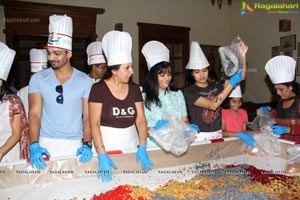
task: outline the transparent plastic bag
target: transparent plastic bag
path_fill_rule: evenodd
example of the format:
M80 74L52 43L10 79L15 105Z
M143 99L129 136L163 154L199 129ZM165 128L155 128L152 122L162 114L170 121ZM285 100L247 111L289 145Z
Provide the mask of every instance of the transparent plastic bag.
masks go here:
M239 50L238 44L242 41L240 37L238 36L232 41L230 46L227 46L219 47L219 52L221 60L222 65L224 70L224 72L227 76L231 76L235 74L242 66L243 57L242 56Z
M190 129L187 124L185 124L182 120L178 119L175 117L170 117L173 116L169 114L165 112L164 112L162 117L164 118L162 119L166 119L170 122L169 123L158 130L155 131L152 127L149 131L149 135L165 150L170 152L176 155L180 155L187 151L188 147L196 138L197 131Z
M183 131L183 136L185 141L187 144L188 145L189 145L195 141L197 137L197 131L196 131L193 129L189 127L188 126L184 132Z
M300 145L296 145L294 146L288 147L287 150L288 156L288 160L286 166L286 172L290 174L299 175L300 175Z
M249 124L249 128L250 128L254 130L259 130L262 132L260 133L255 135L254 138L256 142L254 147L252 147L252 148L245 144L243 144L241 148L241 152L246 153L252 156L257 156L276 155L274 156L280 155L281 151L281 148L279 140L277 135L272 133L272 127L276 122L271 113L270 112L266 112L258 109L257 112L257 116L253 121L253 122Z
M257 115L253 121L248 124L248 128L252 129L253 130L258 130L265 127L272 127L276 122L275 118L273 117L271 112L267 112L259 109L256 110L256 115Z

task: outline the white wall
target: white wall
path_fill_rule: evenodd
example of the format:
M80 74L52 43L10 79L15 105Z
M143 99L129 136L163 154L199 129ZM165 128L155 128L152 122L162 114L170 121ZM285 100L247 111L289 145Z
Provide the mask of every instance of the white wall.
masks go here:
M296 40L300 42L300 8L298 10L299 14L268 14L266 10L254 9L254 13L249 13L243 16L240 15L241 4L234 4L231 8L231 24L232 22L231 33L232 37L239 33L242 38L249 45L248 58L248 66L251 71L257 71L247 73L245 92L243 96L245 100L249 100L261 103L270 101L271 99L270 89L268 88L266 83L269 79L264 69L266 63L271 57L271 46L280 46L280 37L289 35L296 34ZM279 19L291 19L291 31L287 32L279 32ZM298 1L278 1L262 0L258 1L254 0L247 0L246 2L253 7L254 3L258 2L261 3L274 3L287 2L285 3L299 2L300 7L300 2ZM297 59L297 51L294 49L293 54L295 59ZM300 76L296 78L299 80Z
M152 23L190 27L190 41L197 40L200 44L219 45L228 45L237 34L249 45L248 64L251 71L258 71L247 73L246 85L244 96L244 101L265 102L270 101L270 92L264 80L266 76L264 69L264 65L271 56L271 46L278 46L280 37L286 35L297 34L299 42L300 32L300 8L299 14L279 15L269 15L265 11L257 10L244 16L240 16L241 0L235 0L231 7L224 4L221 10L211 5L210 0L117 0L90 0L82 2L81 0L65 0L61 1L51 0L46 1L40 0L29 0L33 2L60 4L101 8L105 9L105 14L97 16L96 32L100 41L106 32L112 30L116 23L123 23L123 29L131 34L133 41L133 55L134 69L135 73L133 77L134 81L138 82L138 31L137 22ZM292 31L283 33L278 31L278 21L283 18L292 20ZM0 41L5 41L5 35L0 31ZM3 7L0 5L0 17L4 18ZM246 0L251 5L259 1L253 0ZM3 19L0 23L0 30L4 30ZM269 0L260 0L259 3L273 2ZM296 59L296 51L294 51L294 56ZM286 0L285 2L290 3L291 1Z

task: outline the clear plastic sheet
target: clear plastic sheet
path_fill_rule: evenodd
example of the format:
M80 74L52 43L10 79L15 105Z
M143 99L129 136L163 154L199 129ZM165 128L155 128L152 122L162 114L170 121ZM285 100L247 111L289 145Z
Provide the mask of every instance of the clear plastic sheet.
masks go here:
M235 74L242 65L242 59L243 59L239 50L238 44L242 41L240 37L238 36L232 41L230 46L227 46L219 47L219 52L221 60L222 65L225 73L227 76L231 76Z
M119 169L113 171L113 180L105 184L99 180L93 170L97 169L98 162L96 156L89 162L85 164L80 164L76 158L67 158L69 159L47 161L47 168L40 173L22 174L16 172L16 170L32 170L27 163L20 164L0 165L0 170L2 173L0 176L0 199L11 199L15 200L32 199L59 200L76 198L79 199L90 199L93 195L113 189L119 185L128 184L141 186L152 190L164 184L170 180L184 181L193 177L199 173L194 170L190 170L190 167L195 165L199 166L216 168L225 164L246 164L253 165L261 169L277 171L283 171L285 167L287 157L284 153L278 157L269 156L265 157L253 157L246 154L241 155L239 150L242 144L241 140L236 139L212 144L205 144L190 146L188 151L183 155L178 157L160 150L148 151L148 155L152 160L154 164L154 169L146 173L140 169L140 163L135 163L135 153L115 155L111 155L111 159L116 163ZM61 173L65 171L74 171L72 178L70 175ZM283 150L292 144L281 143ZM51 171L61 172L54 175Z
M180 155L187 151L188 147L191 143L195 141L196 137L197 131L194 130L189 128L187 124L186 124L180 119L175 118L177 117L171 117L173 116L166 112L162 115L163 119L168 119L169 123L158 130L154 130L152 127L149 131L149 134L164 150L172 153L176 155Z
M259 109L257 111L257 116L253 121L253 122L248 125L248 127L254 130L259 130L262 132L260 133L255 135L254 138L256 142L254 147L252 147L252 148L245 144L241 146L241 151L250 155L255 156L265 156L269 154L270 155L276 155L274 156L280 155L281 152L280 143L278 136L272 133L272 127L276 122L271 113L270 112L266 112Z

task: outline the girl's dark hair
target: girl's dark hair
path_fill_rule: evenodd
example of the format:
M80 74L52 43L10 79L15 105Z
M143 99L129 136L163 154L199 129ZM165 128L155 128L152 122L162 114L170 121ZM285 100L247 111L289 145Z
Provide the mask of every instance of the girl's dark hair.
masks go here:
M193 71L192 69L187 69L187 75L188 73L187 80L187 84L190 85L194 84L195 82L194 76L192 75Z
M231 98L227 97L226 98L221 105L222 108L225 109L229 109L230 108L229 103L230 99Z
M10 88L7 82L1 79L2 81L2 86L0 88L0 101L2 102L4 97L9 94L14 94L14 93Z
M286 86L288 86L286 87L292 86L292 91L297 95L299 95L299 84L297 82L293 81L291 82L283 83L279 83ZM272 95L277 95L276 89L273 87L272 91Z
M161 102L159 98L159 91L158 78L158 74L162 74L171 73L172 75L172 67L171 67L169 62L162 62L158 63L152 67L146 77L143 87L143 92L145 92L145 99L144 103L146 108L150 110L150 105L153 103L157 106L161 107ZM177 91L173 84L173 79L172 79L166 92L169 90L173 91Z
M104 79L102 80L108 79L112 77L112 70L119 70L120 66L120 64L118 65L108 66L106 72L104 74L102 79Z

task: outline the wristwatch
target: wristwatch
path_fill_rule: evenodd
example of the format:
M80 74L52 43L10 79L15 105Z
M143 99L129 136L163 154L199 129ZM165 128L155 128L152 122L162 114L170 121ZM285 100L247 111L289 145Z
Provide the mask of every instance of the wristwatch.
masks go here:
M82 144L88 146L91 150L92 146L92 141L84 141L82 138Z

